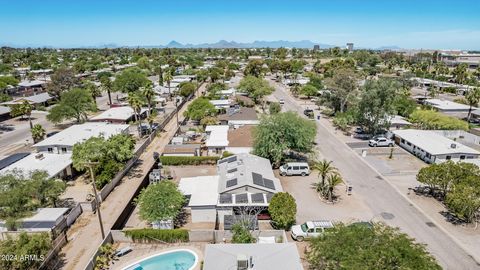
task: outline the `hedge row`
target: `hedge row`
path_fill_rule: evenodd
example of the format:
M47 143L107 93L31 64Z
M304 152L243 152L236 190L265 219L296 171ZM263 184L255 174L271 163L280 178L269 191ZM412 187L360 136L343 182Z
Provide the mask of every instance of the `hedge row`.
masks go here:
M147 242L159 240L165 242L169 243L182 242L189 242L189 237L188 230L182 229L165 229L167 230L159 229L154 229L149 228L145 229L124 230L125 235L131 237L133 241L138 242Z
M214 156L161 156L160 158L162 165L168 165L172 166L181 165L192 165L211 164L216 164L219 158L220 157Z

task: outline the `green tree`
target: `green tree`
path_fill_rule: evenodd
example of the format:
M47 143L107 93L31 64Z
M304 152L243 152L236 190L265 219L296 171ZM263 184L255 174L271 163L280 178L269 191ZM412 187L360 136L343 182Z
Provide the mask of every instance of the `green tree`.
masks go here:
M295 222L296 220L297 207L296 202L292 195L286 192L280 192L275 194L272 198L268 207L268 210L272 218L272 222L276 228L288 230Z
M272 102L271 104L270 102L269 109L269 113L272 114L276 114L280 112L281 112L281 105L277 102Z
M83 89L84 89L89 92L92 97L93 102L96 108L96 98L99 96L101 96L101 90L92 82L87 80L82 83L83 85Z
M399 115L405 117L409 117L412 112L416 109L417 105L415 101L408 96L404 94L397 94L394 100L394 104L393 104L395 112Z
M327 176L325 183L324 193L325 195L323 196L331 202L333 202L334 194L334 190L336 186L343 182L343 180L339 173L332 173Z
M256 60L251 60L247 65L244 70L244 75L247 76L253 76L259 78L262 76L263 70L263 64L264 64L262 60L260 60L254 59Z
M173 219L177 217L185 201L183 194L178 189L174 183L169 181L162 181L157 184L150 185L143 189L138 197L135 201L139 208L139 214L142 219L151 222Z
M113 84L109 77L105 76L104 77L100 77L101 86L103 90L107 92L109 101L109 105L113 104L112 103L111 93L113 89Z
M141 123L141 119L140 115L143 104L144 106L144 101L141 95L137 93L129 93L128 98L128 102L132 109L134 110L135 120L136 121L138 122L140 128Z
M468 123L457 118L445 115L440 113L433 110L415 110L410 116L410 121L415 124L418 128L427 130L431 129L438 130L468 130Z
M142 87L144 87L152 83L148 79L145 73L139 68L134 67L126 69L118 75L113 83L113 88L118 91L125 93L129 93L137 91Z
M341 224L337 224L334 229L323 235L323 237L318 237L311 240L309 249L305 255L309 264L309 269L319 270L336 269L354 270L361 269L411 269L424 270L441 269L433 256L428 253L424 245L416 243L409 237L398 229L375 223L371 229L369 226L355 225L346 226Z
M477 213L480 208L480 183L479 179L480 175L475 176L477 177L470 177L462 180L462 182L457 184L453 185L450 192L448 192L446 196L445 203L449 210L453 212L457 216L463 219L467 222L471 222L475 220L477 216Z
M303 95L308 97L309 99L312 96L314 96L318 95L318 90L313 85L307 84L301 88L300 93Z
M355 72L350 69L340 68L342 69L335 70L333 77L325 79L325 82L329 90L329 94L327 97L328 101L330 102L335 112L339 111L341 112L345 112L349 102L358 96L358 87L357 80Z
M204 127L208 125L217 125L219 121L218 120L216 117L211 116L207 116L203 118L200 121L200 125L204 126Z
M326 181L328 175L335 173L337 173L337 168L332 165L333 161L329 161L325 159L323 159L323 160L315 162L312 167L313 170L317 170L318 172L318 176L320 177L320 181L318 185L317 186L317 191L322 191Z
M209 99L203 98L197 98L191 103L189 105L184 113L184 116L190 118L190 119L199 121L204 118L208 116L212 116L216 115L217 112L214 105L210 103Z
M245 76L240 82L238 89L239 89L246 92L253 99L255 103L260 103L260 102L264 96L271 94L274 90L274 88L270 86L268 82L260 78L258 78L254 76Z
M50 76L51 80L47 86L47 90L50 95L56 99L60 99L60 98L63 93L80 86L80 81L75 75L72 69L64 67L60 67Z
M233 235L232 236L232 243L241 244L245 244L254 243L255 239L247 228L241 224L236 223L232 227L232 231Z
M27 116L27 118L29 122L30 128L33 128L33 125L31 121L31 114L34 108L34 107L29 101L25 100L22 103L13 105L11 109L10 115L13 117L22 116Z
M79 123L87 120L87 113L95 110L96 109L91 96L86 90L79 88L75 88L63 93L59 103L51 109L47 117L48 120L56 124L66 120L74 118Z
M301 118L299 115L293 112L285 112L262 118L259 125L254 129L254 153L262 157L269 159L274 165L278 166L284 155L289 151L293 151L306 153L312 151L316 132L316 124L309 120Z
M0 269L6 269L19 270L38 269L42 263L41 259L45 257L52 247L52 242L48 233L42 233L28 234L24 232L19 234L18 238L13 238L9 237L5 240L0 242L0 254L15 256L16 260L0 260ZM25 259L19 259L27 255L34 256L39 260Z
M376 134L380 129L389 127L389 117L395 113L394 106L394 101L397 91L400 87L397 82L392 80L381 79L379 80L367 80L364 86L358 106L357 123L366 128L367 131L372 134Z
M163 80L166 81L168 89L169 96L170 98L172 97L171 88L171 81L173 80L173 76L171 71L169 70L165 71L165 72L163 76Z
M31 129L32 139L33 137L33 142L36 143L44 139L46 132L44 128L39 124L35 124Z
M187 97L194 93L196 89L196 85L192 82L182 82L179 86L179 95L185 97Z
M140 90L141 95L146 99L148 109L147 114L149 116L150 116L153 99L155 96L155 92L152 87L151 84L149 84L145 87L141 87Z
M467 121L469 121L471 116L472 107L477 106L480 101L480 88L475 88L470 90L469 90L465 96L465 100L466 99L469 106L468 116L467 117Z

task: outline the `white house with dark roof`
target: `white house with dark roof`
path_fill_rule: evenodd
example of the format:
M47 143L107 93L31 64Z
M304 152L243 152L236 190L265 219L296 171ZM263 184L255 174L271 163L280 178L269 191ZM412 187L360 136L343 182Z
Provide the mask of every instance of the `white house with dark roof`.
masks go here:
M274 194L283 191L280 181L274 174L269 160L261 157L244 153L224 158L217 162L217 175L182 178L179 185L180 190L189 198L189 202L188 206L191 210L192 222L214 222L218 219L222 224L225 216L235 215L235 209L245 207L256 207L267 208L270 200Z
M395 141L398 145L419 158L428 163L440 163L448 160L457 161L463 161L468 162L479 158L480 152L474 149L455 141L445 137L433 131L424 130L405 129L407 130L398 130L392 131L395 137Z

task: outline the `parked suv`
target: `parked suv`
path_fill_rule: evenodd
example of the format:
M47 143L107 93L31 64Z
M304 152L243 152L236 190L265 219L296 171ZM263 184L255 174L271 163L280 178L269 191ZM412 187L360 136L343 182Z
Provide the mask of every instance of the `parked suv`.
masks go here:
M394 141L385 137L381 136L377 136L379 137L375 137L370 140L369 141L369 146L374 147L387 147L385 146L391 147L394 145Z
M292 226L291 233L293 239L301 242L305 239L316 237L318 237L325 233L325 231L334 227L333 223L331 221L325 220L319 220L317 221L308 221L300 225L296 225Z
M291 163L287 163L281 166L280 169L280 175L284 176L289 175L289 176L296 175L300 175L305 176L310 174L310 169L308 163L304 162L293 162Z

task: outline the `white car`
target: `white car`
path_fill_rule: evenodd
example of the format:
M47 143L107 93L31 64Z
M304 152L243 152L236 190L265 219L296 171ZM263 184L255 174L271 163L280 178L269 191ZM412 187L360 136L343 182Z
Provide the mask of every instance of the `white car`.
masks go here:
M334 227L333 223L331 221L325 220L319 220L317 221L308 221L300 225L296 225L292 226L291 233L292 238L297 241L302 241L308 238L318 237L325 233L325 231Z
M304 162L291 162L283 165L279 168L280 172L280 175L285 176L289 175L287 176L298 175L305 176L310 174L310 169L308 163Z
M285 104L285 103L284 99L280 99L279 101L279 105L280 103L281 105Z
M369 140L369 146L374 147L391 147L394 145L394 141L390 139L383 137L374 137L373 139Z

